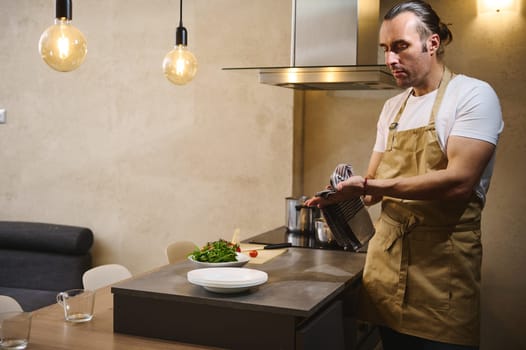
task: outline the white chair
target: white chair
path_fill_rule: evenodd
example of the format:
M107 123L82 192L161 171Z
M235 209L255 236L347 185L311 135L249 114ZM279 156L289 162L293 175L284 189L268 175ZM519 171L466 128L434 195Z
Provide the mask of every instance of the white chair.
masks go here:
M84 289L94 290L123 280L132 277L131 272L124 266L117 264L105 264L107 265L102 265L92 268L84 273L82 279Z
M0 313L5 312L19 312L23 311L23 310L20 304L13 298L9 296L4 295L0 295Z
M198 249L198 246L194 242L188 241L179 241L170 244L166 249L166 253L168 260L170 264L185 260L194 250Z

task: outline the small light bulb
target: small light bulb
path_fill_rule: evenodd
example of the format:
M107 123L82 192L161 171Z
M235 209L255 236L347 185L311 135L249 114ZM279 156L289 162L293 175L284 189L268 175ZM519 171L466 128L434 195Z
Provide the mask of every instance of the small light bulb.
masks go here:
M173 83L179 85L183 85L191 81L195 77L197 70L197 61L194 55L189 51L185 45L176 45L165 57L162 64L164 74L167 79Z
M55 24L46 29L42 34L39 41L39 51L43 60L52 68L61 72L69 72L79 67L83 62L87 53L87 45L86 40L82 33L75 27L71 25L71 21L64 18L56 18Z
M514 0L482 0L482 3L478 2L482 12L495 12L508 11L512 11L514 10L516 5L516 1Z

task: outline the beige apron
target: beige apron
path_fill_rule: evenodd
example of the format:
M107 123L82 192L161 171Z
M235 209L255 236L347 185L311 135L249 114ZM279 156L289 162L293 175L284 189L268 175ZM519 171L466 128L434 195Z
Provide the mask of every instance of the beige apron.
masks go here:
M369 243L363 278L363 285L360 309L363 318L378 324L387 326L399 332L442 342L475 346L479 344L479 319L480 275L482 252L480 226L482 206L474 193L468 201L406 200L384 197L382 203L382 212L376 226L376 233ZM447 85L453 76L446 67L433 107L428 126L397 132L396 127L406 103L406 99L390 128L387 148L377 171L376 178L408 177L446 168L448 159L440 147L435 128L435 117L439 108Z

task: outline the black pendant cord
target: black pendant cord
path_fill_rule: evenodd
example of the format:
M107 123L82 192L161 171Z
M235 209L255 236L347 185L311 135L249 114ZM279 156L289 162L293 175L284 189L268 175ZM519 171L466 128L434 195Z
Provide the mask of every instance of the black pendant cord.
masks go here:
M187 38L188 36L186 28L183 26L182 21L182 0L180 0L180 16L179 25L176 30L176 46L179 45L187 46Z
M181 0L180 1L180 14L179 27L183 27L182 18L182 5L183 1Z

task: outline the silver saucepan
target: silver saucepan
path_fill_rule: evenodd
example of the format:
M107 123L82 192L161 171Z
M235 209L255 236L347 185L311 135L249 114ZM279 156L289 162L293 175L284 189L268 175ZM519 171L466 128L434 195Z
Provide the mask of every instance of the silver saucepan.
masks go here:
M328 225L327 224L324 219L320 218L319 218L315 220L315 236L316 240L320 243L329 245L335 242L334 237Z
M298 198L286 197L286 221L288 232L312 233L316 230L314 224L316 219L320 218L321 214L319 209L315 207L310 207L303 204L308 197L304 196Z

